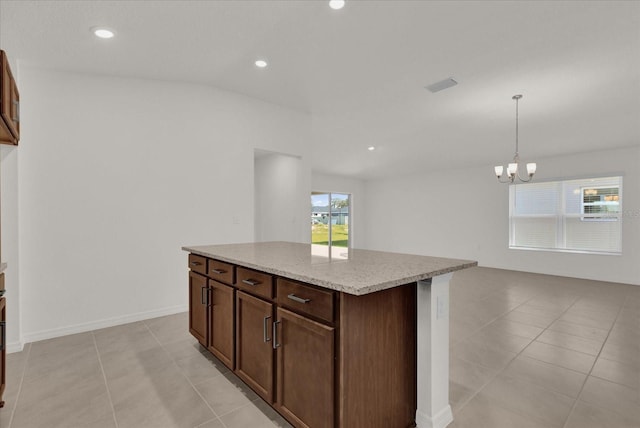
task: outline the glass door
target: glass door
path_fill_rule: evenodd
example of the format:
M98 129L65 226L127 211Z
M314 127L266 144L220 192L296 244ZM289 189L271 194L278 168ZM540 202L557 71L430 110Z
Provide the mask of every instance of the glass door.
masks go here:
M350 195L343 193L317 192L312 192L311 197L311 241L314 246L326 246L330 248L330 255L337 251L343 253L345 249L350 248Z

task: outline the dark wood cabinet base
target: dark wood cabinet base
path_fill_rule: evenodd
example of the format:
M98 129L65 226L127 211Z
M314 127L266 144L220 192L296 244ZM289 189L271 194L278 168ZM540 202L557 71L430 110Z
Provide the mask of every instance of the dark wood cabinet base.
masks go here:
M416 283L409 284L360 296L353 295L292 280L190 254L190 332L215 356L249 387L296 428L414 428L417 402L416 381ZM228 274L228 286L215 281L223 274ZM202 275L204 265L216 268Z

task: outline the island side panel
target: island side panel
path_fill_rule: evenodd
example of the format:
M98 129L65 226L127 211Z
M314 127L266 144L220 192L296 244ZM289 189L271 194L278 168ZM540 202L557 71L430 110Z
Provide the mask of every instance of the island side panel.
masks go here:
M446 428L453 420L452 410L449 401L449 283L453 274L449 273L418 282L417 295L417 355L419 360L417 375L417 399L416 424L418 428Z
M338 359L339 371L339 419L341 428L363 427L372 428L405 428L414 426L416 406L416 283L361 296L356 296L344 293L340 294L340 342Z

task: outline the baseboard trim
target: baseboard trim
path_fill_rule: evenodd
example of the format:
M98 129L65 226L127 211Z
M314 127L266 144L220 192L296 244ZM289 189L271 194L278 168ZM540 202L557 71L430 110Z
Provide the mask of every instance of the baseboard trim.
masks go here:
M13 342L11 343L7 343L7 354L15 353L20 352L24 349L24 342Z
M106 328L129 323L188 311L188 305L181 305L161 309L143 312L100 320L86 323L36 332L23 335L19 350L17 345L15 352L19 352L25 344L63 336ZM9 351L13 344L9 344L8 351Z
M452 410L449 404L446 407L442 409L434 416L430 416L424 413L419 410L416 413L416 428L444 428L448 426L453 420Z

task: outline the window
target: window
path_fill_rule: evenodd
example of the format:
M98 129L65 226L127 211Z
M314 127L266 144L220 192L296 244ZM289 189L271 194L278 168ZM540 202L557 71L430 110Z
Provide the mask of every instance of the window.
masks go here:
M558 251L607 253L617 254L621 253L621 231L622 177L599 178L533 183L510 185L510 248L551 250Z
M619 201L619 187L592 187L584 187L581 189L582 199L582 207L583 221L617 221L617 217L620 212Z

